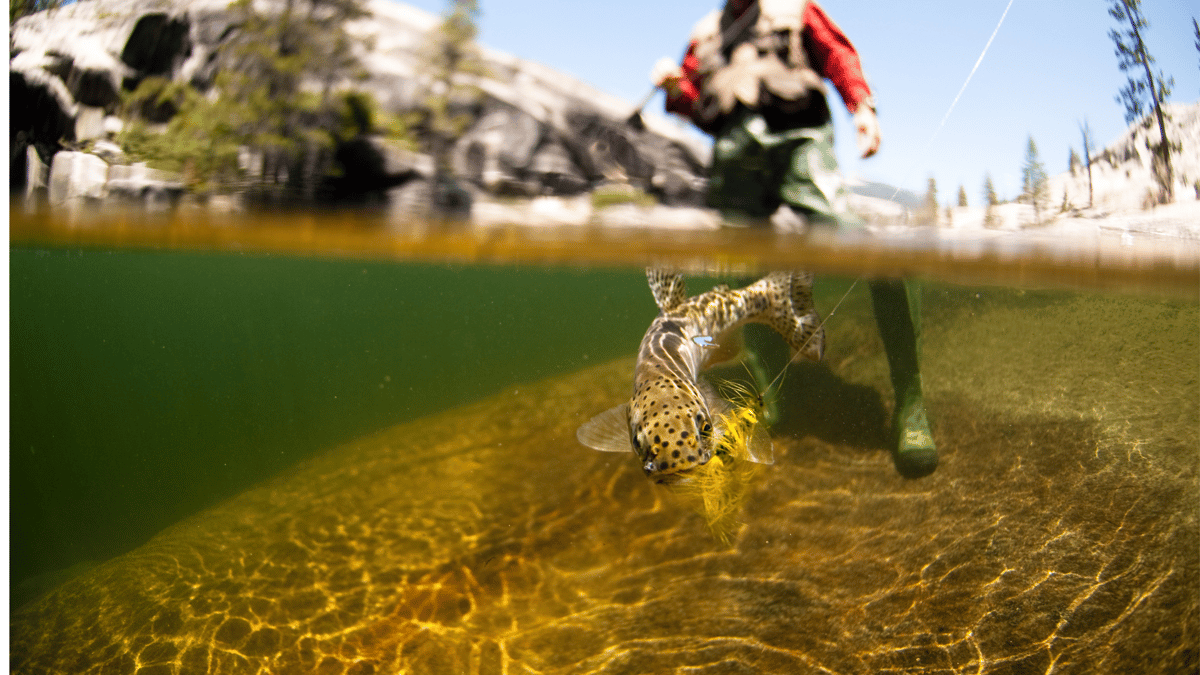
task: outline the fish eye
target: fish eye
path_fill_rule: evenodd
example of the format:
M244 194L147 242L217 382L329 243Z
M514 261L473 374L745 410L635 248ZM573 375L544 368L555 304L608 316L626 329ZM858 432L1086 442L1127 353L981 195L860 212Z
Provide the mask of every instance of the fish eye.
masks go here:
M634 452L637 456L641 457L646 455L645 447L644 447L639 438L635 437L631 439Z

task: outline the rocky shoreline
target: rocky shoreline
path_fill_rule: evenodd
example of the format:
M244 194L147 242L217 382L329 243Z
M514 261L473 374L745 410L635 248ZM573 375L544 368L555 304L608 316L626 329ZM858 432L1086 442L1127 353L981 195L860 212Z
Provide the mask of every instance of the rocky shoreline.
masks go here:
M116 195L146 195L151 202L178 201L181 178L152 173L124 159L116 142L125 124L120 115L122 92L145 77L158 76L204 90L214 81L217 49L238 26L224 0L195 2L152 0L93 0L23 17L13 25L10 43L12 189L39 199L44 188L52 205ZM666 118L647 118L644 125L628 124L629 104L542 65L483 48L488 76L469 76L482 97L471 109L471 121L450 152L454 171L472 193L502 197L577 196L607 182L628 185L668 205L696 205L702 201L707 148ZM348 26L366 75L353 89L369 93L384 114L402 114L417 105L421 43L439 18L389 0L372 0L365 5L368 15ZM351 199L380 200L406 208L417 196L435 190L431 157L390 142L385 134L368 133L340 142L333 152L344 155L345 180L329 189ZM240 157L243 172L253 177L256 157ZM134 166L107 174L100 162L110 166Z

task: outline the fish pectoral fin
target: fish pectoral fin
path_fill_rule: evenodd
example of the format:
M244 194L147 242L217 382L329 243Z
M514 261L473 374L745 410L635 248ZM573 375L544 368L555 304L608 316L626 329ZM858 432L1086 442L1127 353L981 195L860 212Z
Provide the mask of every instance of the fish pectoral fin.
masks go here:
M753 462L766 465L774 465L773 449L773 445L768 433L764 430L763 425L759 424L755 428L751 435L751 438L747 448L748 455L746 458Z
M611 452L634 452L630 439L629 418L629 403L624 403L607 410L597 415L579 427L576 435L579 442L583 445L598 451Z

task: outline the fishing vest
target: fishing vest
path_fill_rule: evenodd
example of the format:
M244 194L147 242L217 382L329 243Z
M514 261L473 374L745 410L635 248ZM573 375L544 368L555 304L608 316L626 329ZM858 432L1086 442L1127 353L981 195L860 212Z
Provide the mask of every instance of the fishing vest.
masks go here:
M777 119L801 114L811 110L818 103L825 117L829 114L824 99L825 88L821 76L810 66L802 38L803 16L808 0L756 0L739 16L734 16L728 1L724 10L713 11L698 23L693 32L694 53L698 59L702 85L699 99L693 107L694 116L699 127L710 131L718 127L739 103Z

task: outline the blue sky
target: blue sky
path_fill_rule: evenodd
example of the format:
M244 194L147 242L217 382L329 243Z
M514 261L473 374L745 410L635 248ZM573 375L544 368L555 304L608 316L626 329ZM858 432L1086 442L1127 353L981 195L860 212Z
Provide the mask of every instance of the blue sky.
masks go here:
M939 126L1004 12L1009 0L877 2L862 0L822 0L821 4L856 46L878 103L884 142L877 157L858 160L847 114L835 93L831 93L838 133L838 154L845 172L923 192L929 176L936 177L942 201L949 201L963 184L972 203L978 203L985 172L990 172L1002 197L1016 195L1027 139L1031 133L1050 174L1065 171L1069 146L1081 147L1079 125L1086 117L1098 146L1107 145L1124 131L1123 108L1113 99L1123 82L1107 32L1116 24L1107 13L1107 0L1015 0L986 55L940 132ZM554 0L480 0L480 43L559 69L633 103L649 91L648 73L659 56L680 57L693 24L708 11L722 4L720 0ZM1200 7L1185 0L1144 0L1143 9L1151 23L1145 37L1157 66L1176 79L1172 101L1190 103L1200 99L1200 57L1194 45L1192 16L1200 16ZM438 14L447 8L446 0L411 0L407 3ZM661 95L649 107L661 111Z

